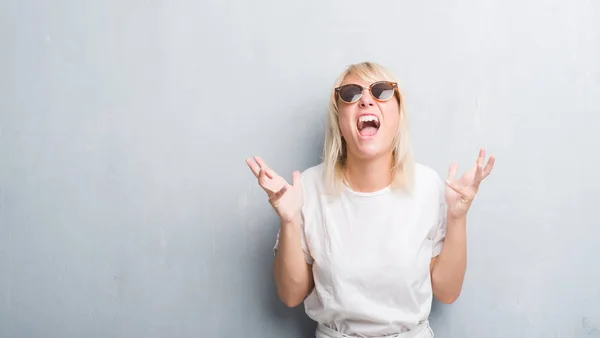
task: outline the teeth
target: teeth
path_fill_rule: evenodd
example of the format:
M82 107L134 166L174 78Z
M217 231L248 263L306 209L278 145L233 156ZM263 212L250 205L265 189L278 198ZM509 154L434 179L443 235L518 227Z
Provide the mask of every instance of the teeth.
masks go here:
M376 116L372 115L364 115L359 118L359 122L365 122L374 121L379 122L378 118Z
M372 115L362 115L364 116L360 116L357 123L357 128L360 130L362 130L365 122L369 122L374 121L377 129L380 125L379 120L376 116Z

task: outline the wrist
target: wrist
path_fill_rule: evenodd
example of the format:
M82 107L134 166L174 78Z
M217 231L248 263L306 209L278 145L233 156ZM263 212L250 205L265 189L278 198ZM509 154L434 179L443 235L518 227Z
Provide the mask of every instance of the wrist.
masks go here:
M280 226L283 227L295 227L300 225L302 221L301 213L299 213L291 219L285 219L281 218L280 221Z
M457 216L450 213L448 213L447 216L447 222L455 224L466 224L467 216L466 214Z

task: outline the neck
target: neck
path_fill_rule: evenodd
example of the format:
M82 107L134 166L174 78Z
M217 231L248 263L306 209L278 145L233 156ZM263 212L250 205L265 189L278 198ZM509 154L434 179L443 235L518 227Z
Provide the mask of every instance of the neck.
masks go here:
M372 192L380 190L390 185L392 178L392 167L393 157L391 153L369 160L360 159L348 154L345 171L346 179L351 188L358 192Z

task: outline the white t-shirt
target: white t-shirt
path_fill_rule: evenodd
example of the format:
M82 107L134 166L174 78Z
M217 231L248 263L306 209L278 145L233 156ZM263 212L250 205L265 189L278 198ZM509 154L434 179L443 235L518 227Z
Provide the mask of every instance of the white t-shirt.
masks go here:
M315 286L304 302L307 315L314 320L344 334L368 337L399 333L415 327L428 319L433 298L430 276L430 260L439 254L442 248L446 230L446 211L443 182L435 171L421 164L415 164L415 183L413 192L395 191L389 187L376 192L366 193L356 192L346 186L341 195L334 197L324 194L323 163L303 171L301 180L304 193L302 246L308 263L312 265Z

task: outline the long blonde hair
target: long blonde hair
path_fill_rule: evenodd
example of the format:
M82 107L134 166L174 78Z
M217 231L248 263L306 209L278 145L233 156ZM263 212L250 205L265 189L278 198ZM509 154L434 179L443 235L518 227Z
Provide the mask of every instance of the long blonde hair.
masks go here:
M341 190L344 180L344 171L347 154L346 143L341 134L338 119L338 110L337 99L333 89L330 94L326 135L323 151L324 173L324 179L328 192L335 194ZM414 158L407 117L401 93L398 89L399 121L398 130L393 140L393 155L394 163L391 169L393 173L392 188L399 188L409 192L412 188L414 176ZM368 83L384 80L398 82L389 70L378 64L371 62L364 62L350 65L336 80L334 88L338 87L348 75L353 74Z

